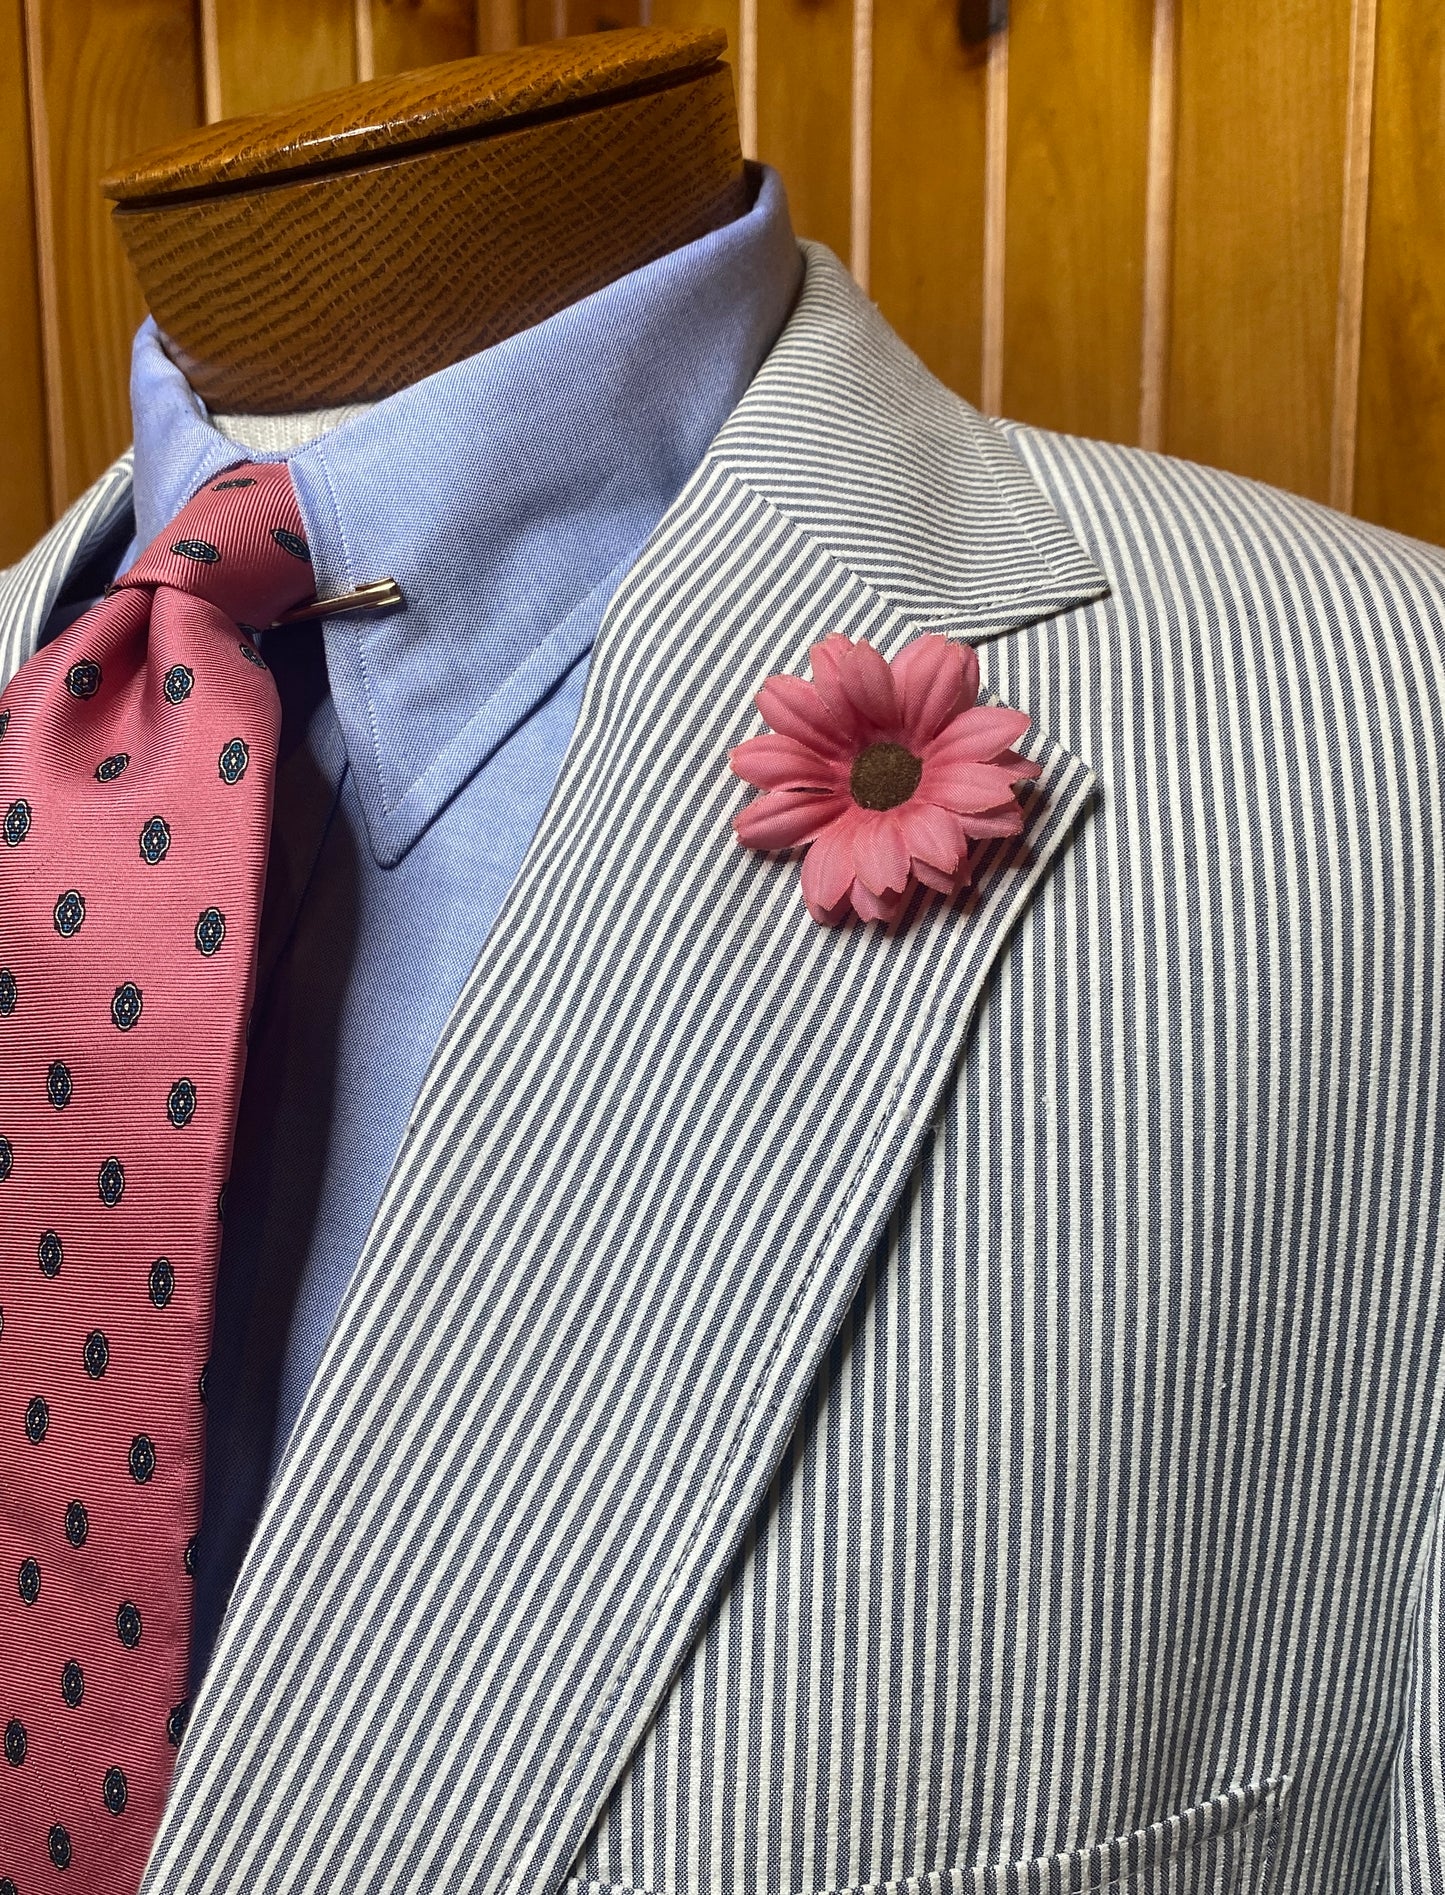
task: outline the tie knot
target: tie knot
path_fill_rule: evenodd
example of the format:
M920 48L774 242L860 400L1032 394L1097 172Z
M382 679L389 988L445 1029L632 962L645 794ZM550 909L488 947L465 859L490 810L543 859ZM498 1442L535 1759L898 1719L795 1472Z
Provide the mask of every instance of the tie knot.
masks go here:
M211 478L115 582L117 588L168 588L207 599L239 623L259 630L284 611L315 596L314 573L294 486L287 465L241 463Z

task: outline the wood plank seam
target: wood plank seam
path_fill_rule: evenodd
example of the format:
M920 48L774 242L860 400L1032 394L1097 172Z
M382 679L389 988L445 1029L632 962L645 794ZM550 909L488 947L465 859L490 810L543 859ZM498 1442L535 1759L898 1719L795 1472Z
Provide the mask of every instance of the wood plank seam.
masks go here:
M1378 11L1377 0L1352 0L1346 139L1331 423L1329 504L1345 512L1353 511L1357 439L1363 309L1365 288Z
M24 0L24 37L34 215L48 459L48 494L52 517L58 517L70 499L66 440L54 209L44 72L43 0Z
M739 27L738 68L738 100L741 148L745 158L756 161L758 153L758 0L741 0Z
M871 263L872 115L874 34L873 29L873 0L854 0L852 66L851 133L851 197L850 268L855 279L866 294L870 285Z
M1003 384L1008 140L1008 62L1009 28L1006 18L990 37L987 59L985 111L985 197L982 254L982 310L980 404L983 413L994 415L1001 413Z
M375 77L375 45L372 12L372 0L354 0L353 49L355 76L357 82L369 81Z
M224 114L222 91L217 0L198 0L197 17L197 30L201 53L202 107L205 123L216 123Z
M1163 451L1167 423L1166 408L1172 304L1172 258L1177 137L1177 21L1174 0L1155 0L1151 63L1147 161L1138 444L1154 451Z

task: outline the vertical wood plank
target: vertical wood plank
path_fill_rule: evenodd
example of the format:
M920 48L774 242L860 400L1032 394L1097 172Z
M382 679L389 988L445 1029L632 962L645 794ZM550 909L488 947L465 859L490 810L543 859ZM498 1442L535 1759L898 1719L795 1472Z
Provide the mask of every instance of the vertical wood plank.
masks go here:
M472 55L478 48L477 11L475 0L369 0L374 70L380 76Z
M1002 413L1007 223L1007 180L1009 133L1009 78L1010 28L1006 18L989 43L985 91L984 223L983 228L980 405L986 414Z
M277 0L215 0L222 116L229 117L268 110L315 93L352 83L356 77L354 0L306 0L305 5L277 4Z
M1374 85L1374 63L1377 16L1376 0L1352 0L1351 40L1340 262L1337 301L1329 490L1330 504L1348 512L1352 506L1354 485Z
M476 0L476 27L478 50L482 52L510 50L521 43L521 0Z
M48 455L30 149L22 0L3 0L0 11L0 219L11 234L7 267L0 279L0 436L6 445L0 457L0 567L13 563L42 532L50 519Z
M1187 5L1181 16L1174 292L1167 441L1172 452L1255 476L1320 499L1327 497L1350 43L1350 0L1276 0L1241 17L1235 9Z
M32 78L32 112L37 138L37 169L47 173L36 202L48 202L47 230L40 234L43 286L46 255L53 261L47 341L53 392L52 485L57 506L71 500L130 440L128 377L131 336L145 311L95 182L104 171L144 148L174 138L197 123L200 116L200 52L191 0L67 0L63 10L39 0L27 0L27 52Z
M1438 7L1415 0L1379 0L1374 133L1364 300L1354 502L1359 515L1416 536L1445 544L1445 20Z
M641 0L525 0L522 13L524 43L535 43L555 38L642 24Z
M1050 428L1121 441L1134 441L1138 427L1153 0L1030 0L1015 7L1009 34L1007 189L1001 412Z
M961 29L961 13L944 0L885 0L876 8L874 26L871 289L885 316L941 379L975 403L980 397L987 35L970 40Z
M851 144L849 114L853 41L853 0L758 0L757 131L759 156L779 169L788 191L794 224L800 234L828 244L846 263L849 259L851 222Z
M1177 59L1178 21L1175 0L1154 0L1149 107L1138 442L1153 452L1164 447L1172 299L1173 235L1177 141Z
M851 104L850 253L852 271L860 287L867 292L870 285L872 126L872 99L874 43L874 0L854 0Z

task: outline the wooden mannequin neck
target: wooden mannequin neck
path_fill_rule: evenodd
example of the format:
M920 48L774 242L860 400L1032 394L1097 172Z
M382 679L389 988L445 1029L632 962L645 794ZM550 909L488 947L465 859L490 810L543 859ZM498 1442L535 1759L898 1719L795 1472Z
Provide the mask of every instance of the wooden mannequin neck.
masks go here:
M321 96L287 112L217 124L136 160L103 182L123 241L170 352L210 408L238 413L283 413L375 400L528 326L743 213L748 199L729 70L719 63L723 34L636 28L435 67Z

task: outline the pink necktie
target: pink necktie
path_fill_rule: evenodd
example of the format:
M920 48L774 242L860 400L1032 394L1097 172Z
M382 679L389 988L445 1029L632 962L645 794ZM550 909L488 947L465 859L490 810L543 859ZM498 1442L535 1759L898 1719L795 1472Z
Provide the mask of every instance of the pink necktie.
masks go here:
M312 566L287 468L241 465L210 481L97 605L23 667L0 699L0 1590L0 1708L6 1761L0 1765L0 1895L134 1895L159 1821L182 1728L192 1609L192 1541L201 1515L204 1391L225 1186L244 1062L280 716L276 687L248 634L314 594Z

